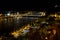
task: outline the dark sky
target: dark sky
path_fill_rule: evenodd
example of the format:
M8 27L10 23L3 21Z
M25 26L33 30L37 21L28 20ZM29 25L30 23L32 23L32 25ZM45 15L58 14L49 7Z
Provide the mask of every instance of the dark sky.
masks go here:
M60 5L59 3L60 3L58 0L57 1L45 0L41 0L37 1L39 0L35 1L28 1L30 0L26 1L27 0L23 1L25 0L20 1L14 0L16 1L6 0L5 1L0 3L3 5L0 5L0 11L4 11L2 10L7 11L11 10L12 12L12 10L19 11L31 10L34 11L32 10L42 11L46 10L46 11L50 10L49 11L52 9L55 10L54 6L56 5Z

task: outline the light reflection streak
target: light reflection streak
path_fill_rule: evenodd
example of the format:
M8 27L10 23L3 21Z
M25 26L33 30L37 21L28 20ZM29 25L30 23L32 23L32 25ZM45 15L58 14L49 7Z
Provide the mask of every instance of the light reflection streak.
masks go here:
M56 30L53 30L54 36L56 34Z
M28 30L30 27L29 23L28 25L23 28L20 28L20 29L13 32L10 34L12 35L16 38L20 36L22 32L26 29Z

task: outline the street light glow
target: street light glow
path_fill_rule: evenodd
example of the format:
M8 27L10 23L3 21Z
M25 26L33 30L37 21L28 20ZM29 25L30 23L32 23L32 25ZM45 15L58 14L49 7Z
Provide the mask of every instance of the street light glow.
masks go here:
M6 14L9 16L10 16L10 13Z

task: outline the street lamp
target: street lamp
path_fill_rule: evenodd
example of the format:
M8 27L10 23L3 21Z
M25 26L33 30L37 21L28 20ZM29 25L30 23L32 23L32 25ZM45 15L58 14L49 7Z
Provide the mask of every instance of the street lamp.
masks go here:
M10 16L10 13L6 14L9 16Z

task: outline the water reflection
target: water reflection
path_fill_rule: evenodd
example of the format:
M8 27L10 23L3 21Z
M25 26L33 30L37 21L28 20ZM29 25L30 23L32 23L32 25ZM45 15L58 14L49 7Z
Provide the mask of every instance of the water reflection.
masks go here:
M2 17L0 18L0 36L7 36L9 37L13 35L9 35L10 33L13 33L17 37L17 36L20 36L20 33L21 35L25 35L26 34L26 36L27 36L27 34L28 34L29 37L31 36L32 38L35 37L36 38L37 37L39 39L39 38L43 40L43 39L46 39L47 40L48 39L48 35L50 35L50 32L52 34L52 37L53 37L53 34L55 35L56 34L55 25L51 25L45 21L46 18L38 18L37 17L35 18L35 17L23 17L23 18L19 18L19 17L6 17L4 18L4 17ZM51 28L54 27L54 30L51 32L50 30L47 29L49 29ZM15 31L17 31L17 33L15 33ZM21 30L24 32L21 32ZM41 31L39 31L40 29ZM40 35L39 37L38 35ZM29 39L31 39L30 37ZM54 23L56 23L54 22ZM28 30L28 29L30 29ZM30 32L30 31L32 31ZM53 32L53 34L52 33ZM30 35L30 34L32 34ZM49 34L47 35L47 34ZM32 24L31 23L32 23ZM53 23L52 23L53 24ZM28 25L29 24L29 25ZM47 31L48 30L48 31ZM13 33L14 32L14 33ZM36 32L36 33L35 32ZM27 33L27 34L26 33ZM33 34L34 33L34 34ZM22 37L22 36L21 37ZM35 36L36 36L36 37ZM38 37L37 36L38 36ZM27 37L28 38L28 37ZM50 38L50 37L49 38ZM23 38L22 38L23 39Z
M36 19L30 18L29 20L29 17L25 17L21 18L17 17L19 18L15 17L5 17L7 18L1 17L0 20L0 31L3 31L1 33L5 32L3 33L8 32L10 32L14 30L18 29L24 25L25 24L27 24L33 21L34 20Z

